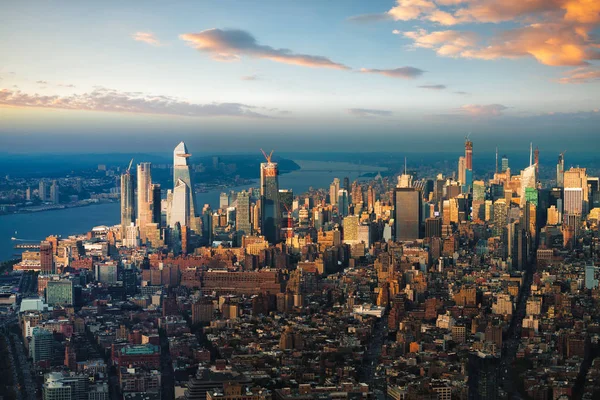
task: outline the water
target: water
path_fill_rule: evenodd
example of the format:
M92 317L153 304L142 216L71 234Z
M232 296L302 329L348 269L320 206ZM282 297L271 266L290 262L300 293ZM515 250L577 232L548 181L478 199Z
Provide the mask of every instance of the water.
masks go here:
M12 236L29 241L40 241L50 235L58 235L65 236L88 232L93 226L106 225L110 226L119 223L119 202L98 204L82 207L64 209L22 214L15 214L0 216L0 260L6 260L14 257L19 251L13 248L15 244L23 242L10 240ZM280 176L280 189L292 189L295 194L305 193L310 187L317 188L327 188L336 176L343 183L343 177L348 177L351 182L359 177L362 173L377 171L378 167L371 167L339 162L295 161L300 165L301 169ZM218 208L220 192L232 190L237 191L246 190L251 187L258 187L258 181L252 184L214 190L204 193L197 193L197 204L200 211L204 204L210 204L213 209Z

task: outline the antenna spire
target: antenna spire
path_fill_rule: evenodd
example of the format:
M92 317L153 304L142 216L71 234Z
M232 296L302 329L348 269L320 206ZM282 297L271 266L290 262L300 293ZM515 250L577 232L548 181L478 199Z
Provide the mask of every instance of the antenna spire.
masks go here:
M404 168L404 173L406 176L407 172L407 159L405 155L404 165L405 163Z
M498 147L496 146L495 163L495 171L497 175L498 172Z
M532 158L533 160L533 155L532 142L530 142L530 167L533 163Z

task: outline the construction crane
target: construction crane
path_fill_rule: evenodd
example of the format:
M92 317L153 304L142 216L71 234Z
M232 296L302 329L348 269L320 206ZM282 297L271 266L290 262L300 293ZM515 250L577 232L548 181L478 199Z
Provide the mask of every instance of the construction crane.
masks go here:
M267 162L267 163L271 163L272 155L274 151L272 149L271 151L268 156L265 151L262 148L260 149Z

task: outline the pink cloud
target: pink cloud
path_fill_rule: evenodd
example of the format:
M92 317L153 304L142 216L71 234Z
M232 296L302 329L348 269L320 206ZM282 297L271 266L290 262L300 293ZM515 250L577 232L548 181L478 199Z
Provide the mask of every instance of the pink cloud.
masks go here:
M565 84L576 84L587 83L591 82L600 81L600 68L584 67L580 68L576 68L565 73L565 77L559 79L558 82Z
M161 45L160 41L156 38L154 34L149 32L137 32L133 34L132 33L132 38L136 41L138 41L146 43L155 46L159 46Z
M460 107L459 111L463 113L477 117L488 116L499 116L503 114L501 113L509 107L499 104L480 105L474 104L467 104Z

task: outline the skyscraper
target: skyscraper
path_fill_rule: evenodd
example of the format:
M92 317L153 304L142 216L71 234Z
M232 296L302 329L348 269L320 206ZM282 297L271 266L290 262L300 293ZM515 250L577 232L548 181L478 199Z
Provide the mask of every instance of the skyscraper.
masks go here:
M266 159L266 163L261 163L261 173L260 177L261 187L260 197L261 203L261 231L269 243L278 243L280 234L280 222L281 218L280 205L278 197L279 193L278 174L278 164L272 161L272 151L268 156L263 152Z
M152 223L157 223L160 229L161 221L161 188L160 184L151 184L151 201L152 219Z
M505 172L508 170L509 166L509 160L507 156L505 155L503 155L501 161L501 172Z
M395 241L415 240L420 238L422 215L422 205L420 191L413 188L396 188L394 191L394 213L395 235Z
M581 215L585 216L589 211L589 189L586 168L570 168L569 170L564 172L564 181L563 181L565 190L564 194L565 200L564 207L565 205L565 214L570 214L567 210L567 189L581 189L581 206L576 206L577 208L581 207Z
M122 237L125 238L127 229L135 220L134 197L134 190L133 186L132 177L130 173L130 168L128 168L125 173L121 175L121 221Z
M189 221L190 214L189 210L190 206L189 200L190 202L189 188L185 182L181 179L178 179L175 184L172 201L172 207L169 224L172 229L179 222L180 227L189 226L190 220Z
M184 182L188 187L188 201L189 207L187 221L188 219L188 226L195 232L199 233L201 229L199 220L196 216L195 211L195 197L194 186L188 162L188 158L192 155L188 151L184 142L183 141L178 144L174 150L173 181L175 185L180 180Z
M473 142L471 141L467 138L466 142L465 143L465 158L466 168L467 170L471 170L473 169L472 160L473 146Z
M536 189L537 183L536 165L534 164L526 168L521 172L521 180L520 201L520 205L522 209L525 206L527 193L527 189Z
M250 197L248 192L243 191L238 194L237 199L236 222L236 230L242 235L251 235L252 233L251 219L250 208Z
M460 155L458 162L458 181L463 185L467 184L466 183L466 162L465 157L461 156Z
M349 212L349 207L348 192L344 189L340 189L338 192L338 200L337 204L338 208L338 214L343 217L347 216Z
M330 186L330 191L329 195L330 199L330 204L334 205L337 204L338 197L338 193L340 189L340 180L337 178L335 178Z
M146 243L147 235L147 225L152 223L152 211L151 206L152 202L151 163L147 162L144 162L137 165L137 220L136 225L139 227L141 243Z
M556 175L557 187L561 187L560 188L564 187L564 153L560 153L559 155L556 170L557 168Z

